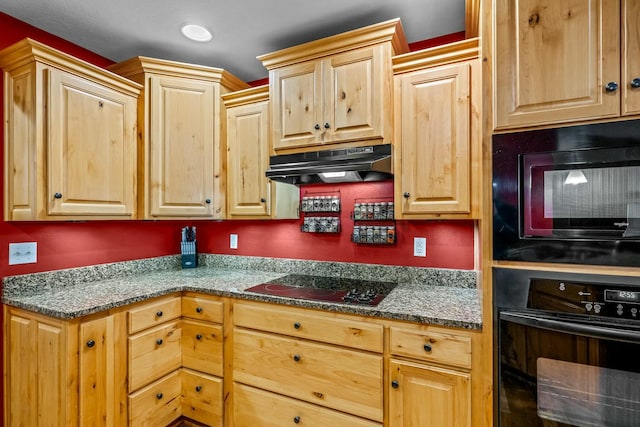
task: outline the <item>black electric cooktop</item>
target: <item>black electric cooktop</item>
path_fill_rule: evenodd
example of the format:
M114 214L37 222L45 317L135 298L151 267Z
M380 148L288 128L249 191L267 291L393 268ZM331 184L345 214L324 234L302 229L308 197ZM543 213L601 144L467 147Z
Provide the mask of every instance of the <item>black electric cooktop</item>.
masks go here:
M317 301L374 306L379 304L397 284L393 282L371 281L365 280L307 275L292 274L249 288L245 291L263 294Z

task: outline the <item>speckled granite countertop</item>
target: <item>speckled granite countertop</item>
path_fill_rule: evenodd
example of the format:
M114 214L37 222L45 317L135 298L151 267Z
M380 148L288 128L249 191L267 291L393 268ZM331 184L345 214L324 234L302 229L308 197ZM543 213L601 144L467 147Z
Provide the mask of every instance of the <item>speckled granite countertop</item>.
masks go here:
M263 301L363 315L470 329L481 329L481 306L480 293L477 287L477 273L473 271L390 266L219 255L199 255L199 268L180 270L178 256L171 256L16 276L4 277L2 303L59 318L71 319L178 291L193 291L216 295ZM376 307L321 302L245 292L246 288L275 279L290 273L398 282L398 286Z

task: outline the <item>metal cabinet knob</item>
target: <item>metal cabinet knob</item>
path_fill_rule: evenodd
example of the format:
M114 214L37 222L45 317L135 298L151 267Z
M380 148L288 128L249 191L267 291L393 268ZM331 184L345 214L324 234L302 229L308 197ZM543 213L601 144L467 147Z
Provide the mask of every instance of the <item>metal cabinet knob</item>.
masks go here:
M293 422L297 424L299 424L301 420L300 416L296 416L293 418Z
M320 129L320 125L319 124L315 124L314 129L319 130Z
M264 198L262 198L260 199L261 203L266 203L266 199Z
M203 309L202 307L197 307L196 310L197 313L202 313Z
M201 334L197 334L196 337L197 340L201 340L202 339L202 335Z
M88 340L86 344L87 346L87 347L91 348L95 346L95 341L93 340L89 340L89 342Z
M391 386L396 389L399 388L399 382L397 380L393 380L391 383Z
M163 312L161 311L157 311L156 314L157 317L161 317L163 316Z
M156 340L156 344L158 345L162 345L163 343L163 339L160 338Z
M424 347L425 352L431 352L432 350L432 346L429 344L424 344L423 349Z
M296 354L296 355L293 356L293 358L295 362L299 362L301 360L301 356Z
M640 86L640 77L637 77L632 80L631 79L630 86L633 88L639 88Z
M410 197L410 193L408 192L404 192L403 195L404 198L408 198Z
M56 199L60 199L62 198L62 194L58 192L57 191L54 195L55 200Z
M301 327L301 323L297 322L295 322L293 326L294 326L295 329L300 329Z
M202 386L199 385L195 387L195 391L198 392L200 392L202 390Z
M161 393L157 393L156 396L156 397L158 400L162 399L163 395L163 393L159 392Z
M618 83L616 82L610 82L605 85L605 90L608 92L615 92L618 88Z
M330 125L328 122L324 124L324 128L327 129L331 128L330 127Z
M206 200L205 198L205 203L207 204L211 204L211 200L212 199L208 198Z

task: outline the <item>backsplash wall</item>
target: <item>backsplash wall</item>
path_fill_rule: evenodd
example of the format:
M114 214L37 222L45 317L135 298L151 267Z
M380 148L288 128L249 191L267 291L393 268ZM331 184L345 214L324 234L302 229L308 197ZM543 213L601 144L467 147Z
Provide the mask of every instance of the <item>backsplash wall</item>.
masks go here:
M0 221L0 277L11 275L174 254L179 252L178 242L181 228L186 225L196 225L198 229L199 251L211 253L368 263L466 269L474 269L474 225L472 221L400 221L396 222L397 244L389 247L352 244L350 238L353 222L349 217L354 199L392 195L392 182L382 182L322 187L326 190L340 189L343 201L342 220L342 232L337 235L323 235L299 232L302 220L254 221L104 221L49 223ZM111 65L111 61L0 12L0 49L27 37L32 38L100 66ZM36 264L8 266L8 243L13 242L32 242L38 243L38 260ZM427 237L427 257L413 257L413 236ZM239 234L239 246L237 250L228 249L230 233ZM309 185L301 191L319 191ZM0 173L0 188L3 188L3 177ZM4 163L0 150L0 166ZM0 135L4 134L0 120Z

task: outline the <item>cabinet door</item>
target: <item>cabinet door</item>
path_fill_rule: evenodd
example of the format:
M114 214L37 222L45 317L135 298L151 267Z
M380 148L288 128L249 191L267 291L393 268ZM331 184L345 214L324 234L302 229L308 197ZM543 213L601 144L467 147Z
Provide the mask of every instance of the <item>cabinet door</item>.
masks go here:
M640 3L636 0L622 0L622 22L623 26L622 57L623 64L622 73L621 84L623 100L622 105L622 114L640 114Z
M112 379L107 376L108 359L110 355L109 348L110 333L108 333L108 317L104 317L80 324L79 353L79 394L80 406L79 413L81 425L107 426L107 418L112 416L111 408L107 408L108 402L107 398L108 390L113 388L109 383Z
M213 217L218 195L214 194L214 148L214 128L215 124L214 105L215 88L213 83L177 78L152 76L150 80L151 102L149 163L150 167L148 182L150 213L151 217Z
M391 76L390 63L384 60L384 46L375 46L356 50L333 56L323 62L325 79L323 87L324 103L324 110L322 126L322 143L332 142L351 141L385 137L384 130L390 131L392 111L391 92Z
M401 77L401 130L402 134L400 156L401 160L400 179L396 179L396 202L400 207L401 215L409 215L437 213L470 213L470 158L471 140L470 63L465 63L440 67L408 74Z
M608 92L605 88L608 82L620 82L620 5L618 0L497 0L496 5L495 51L496 69L494 84L496 113L495 126L501 128L566 122L578 119L612 117L620 114L620 102L619 91Z
M319 139L323 129L322 124L322 64L318 61L306 62L270 71L270 92L273 96L272 102L272 145L274 151L291 148L311 146L319 144Z
M228 124L227 129L227 142L228 146L227 159L227 199L229 204L228 212L231 217L270 217L271 204L270 183L264 174L268 167L269 155L269 139L268 102L261 102L254 104L247 104L227 109Z
M63 71L48 68L46 72L48 83L47 99L48 117L47 178L43 196L46 201L46 214L53 216L114 216L131 217L135 214L134 197L136 154L136 99Z
M392 359L389 364L390 369L389 382L389 427L395 427L468 427L471 423L470 374L451 370Z
M75 425L76 414L72 409L76 407L75 371L69 370L75 368L73 351L67 347L69 335L64 323L53 319L49 320L18 310L12 310L5 307L4 314L5 335L4 341L5 399L5 426L19 426Z

